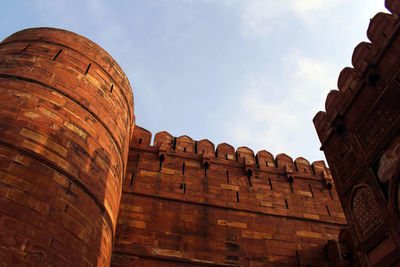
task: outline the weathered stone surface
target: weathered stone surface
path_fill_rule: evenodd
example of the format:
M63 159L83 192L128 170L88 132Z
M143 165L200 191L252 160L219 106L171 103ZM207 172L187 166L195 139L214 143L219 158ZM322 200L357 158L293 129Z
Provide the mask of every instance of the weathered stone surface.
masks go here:
M131 134L133 130L133 98L129 82L116 62L102 49L88 39L67 31L48 28L36 28L18 32L0 42L0 262L7 265L20 266L30 265L41 266L106 266L110 264L112 243L117 220L123 176L125 172Z
M332 183L329 171L322 162L316 162L311 165L303 158L299 158L293 163L292 159L284 154L278 155L276 161L268 151L259 151L257 159L249 148L242 147L235 153L234 148L226 144L218 145L215 158L214 144L206 140L208 148L204 148L204 140L197 142L186 136L176 138L165 132L155 134L155 146L151 146L149 141L143 142L146 130L136 126L130 148L127 171L125 176L112 262L112 266L193 266L201 265L210 266L276 266L304 264L328 265L328 259L324 257L324 247L330 239L337 240L340 228L347 225L335 190L326 186ZM291 184L289 177L294 178Z
M387 1L386 5L394 14L378 13L370 22L367 34L372 43L361 42L354 50L352 61L354 68L346 68L341 72L338 82L339 91L329 94L326 101L326 113L320 112L314 117L314 123L330 168L350 227L342 230L338 243L329 243L328 250L334 266L397 266L400 261L400 194L399 190L400 174L400 66L400 21L398 14L399 0Z

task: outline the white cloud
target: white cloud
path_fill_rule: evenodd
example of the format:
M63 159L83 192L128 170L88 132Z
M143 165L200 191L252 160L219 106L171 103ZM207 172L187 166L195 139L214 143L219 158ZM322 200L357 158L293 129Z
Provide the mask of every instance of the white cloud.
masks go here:
M287 81L292 89L290 93L290 98L295 99L300 103L309 103L308 108L313 107L323 99L326 97L326 93L323 89L329 89L336 88L336 78L338 74L336 67L330 65L330 64L306 57L302 55L298 51L294 51L283 57L283 60L285 72L291 78ZM316 108L322 109L323 105ZM310 107L310 101L312 104Z
M330 88L325 86L335 86L336 80L331 77L336 77L335 73L337 70L328 64L302 55L298 52L293 52L282 58L283 68L282 77L286 78L279 81L273 81L274 77L262 74L251 74L247 76L247 89L243 92L237 113L230 118L226 126L229 134L227 140L231 140L236 144L244 144L257 151L265 149L275 154L286 153L295 158L301 156L314 160L322 159L323 155L318 151L317 136L312 123L312 118L321 107L319 105L324 102L325 97ZM303 151L303 155L298 155L298 151Z
M242 26L243 34L247 36L267 36L272 30L284 28L288 22L288 19L298 19L302 23L309 24L314 24L323 16L328 12L329 12L343 0L248 0L243 3L242 10Z

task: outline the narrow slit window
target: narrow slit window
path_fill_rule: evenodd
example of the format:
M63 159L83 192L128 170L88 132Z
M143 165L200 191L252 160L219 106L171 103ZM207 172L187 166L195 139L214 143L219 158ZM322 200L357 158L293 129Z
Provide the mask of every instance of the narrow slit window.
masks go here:
M248 183L249 187L252 187L252 180L251 182L252 171L250 170L247 171Z
M273 189L272 182L270 177L268 179L271 192Z
M314 196L312 188L310 184L309 183L309 188L312 198L314 198Z
M326 209L329 216L331 216L331 215L328 205L326 205Z
M142 138L139 138L139 139L138 143L141 144L142 142Z
M287 199L285 199L285 204L287 209L289 209L289 207Z
M61 54L62 50L63 49L60 49L57 54L53 57L53 61L55 61L60 54Z
M237 202L240 202L239 196L239 192L236 192L236 198Z
M85 72L85 75L87 75L91 66L91 64L90 62Z
M172 149L175 150L176 148L176 137L174 137L173 141L173 145Z
M206 162L204 164L204 176L207 177L207 169L209 168L209 164L210 163Z
M113 84L111 84L110 91L111 94L113 91Z
M230 171L226 170L226 179L228 185L229 183L229 172Z
M130 185L131 187L133 185L134 177L135 173L133 172L131 176Z
M186 152L186 148L185 146L183 151Z
M225 159L228 160L228 156L229 155L225 154Z
M182 189L184 194L186 193L186 184L185 183L181 183L180 187L178 188Z
M198 150L198 145L197 141L195 141L194 154L195 154L199 153L197 152Z
M290 187L290 188L292 195L294 193L293 189L293 185L292 185L294 181L294 179L291 175L290 177L289 175L288 180Z
M165 160L165 156L162 154L160 157L159 171L161 171L163 162Z
M185 162L183 162L182 167L182 175L185 175Z

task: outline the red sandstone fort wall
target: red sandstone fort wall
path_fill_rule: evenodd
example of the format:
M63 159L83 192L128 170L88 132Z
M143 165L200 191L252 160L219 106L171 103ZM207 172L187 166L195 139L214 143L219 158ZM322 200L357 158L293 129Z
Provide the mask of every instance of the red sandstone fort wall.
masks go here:
M125 176L112 262L112 266L129 266L133 265L158 266L194 266L198 265L215 266L264 266L269 265L274 266L308 264L320 266L327 265L328 260L324 256L324 247L328 240L337 238L340 228L346 224L339 200L332 183L330 172L321 161L310 165L306 159L299 158L294 161L283 153L274 158L268 151L261 151L255 156L252 150L242 146L236 150L228 144L219 144L215 150L214 144L207 140L195 141L186 136L175 138L166 132L157 133L154 140L154 146L150 146L151 134L143 128L136 126L131 144L127 172Z
M0 265L21 266L107 266L110 262L112 245L121 195L122 180L125 173L129 142L134 124L132 92L127 79L118 65L105 51L84 37L62 30L45 28L23 30L0 42Z
M400 261L400 194L399 190L400 164L400 21L400 0L387 0L385 5L393 14L379 13L371 20L367 33L370 43L362 42L354 50L352 60L353 68L348 67L343 69L338 80L338 90L332 90L327 96L325 106L326 112L319 112L313 120L333 176L350 228L343 230L338 244L331 249L338 267L347 264L354 266L397 266Z

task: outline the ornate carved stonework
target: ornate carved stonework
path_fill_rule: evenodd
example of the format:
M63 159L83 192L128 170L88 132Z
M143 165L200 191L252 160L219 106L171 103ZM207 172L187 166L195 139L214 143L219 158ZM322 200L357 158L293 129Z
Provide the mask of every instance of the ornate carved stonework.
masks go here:
M383 223L382 215L379 213L379 209L375 201L372 191L368 187L364 186L359 188L355 191L352 203L352 207L353 213L357 223L362 239L364 239L370 235L377 227Z

